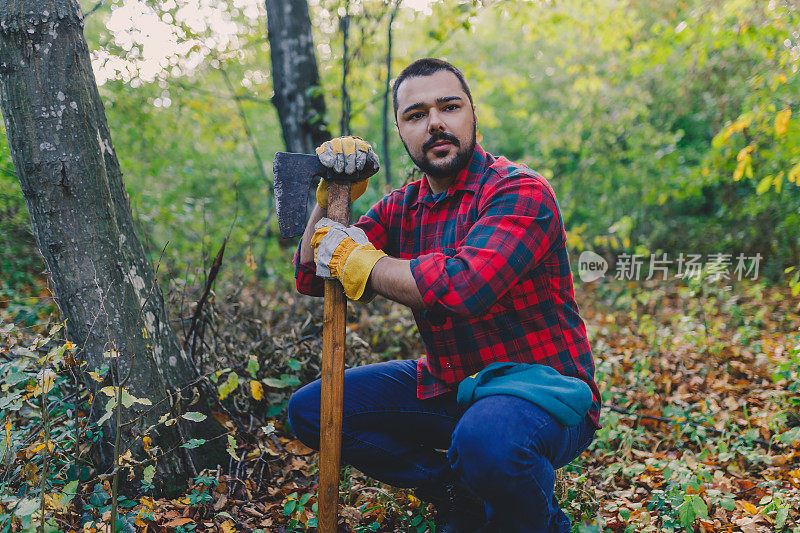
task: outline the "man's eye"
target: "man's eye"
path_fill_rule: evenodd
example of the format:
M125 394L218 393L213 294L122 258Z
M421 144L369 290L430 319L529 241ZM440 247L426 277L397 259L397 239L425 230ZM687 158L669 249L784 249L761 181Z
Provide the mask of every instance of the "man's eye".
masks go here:
M419 119L423 117L423 113L419 112L414 112L416 113L413 113L408 116L408 120L415 120Z
M459 106L455 104L449 104L445 106L444 109L445 110L449 111L456 110L460 107Z

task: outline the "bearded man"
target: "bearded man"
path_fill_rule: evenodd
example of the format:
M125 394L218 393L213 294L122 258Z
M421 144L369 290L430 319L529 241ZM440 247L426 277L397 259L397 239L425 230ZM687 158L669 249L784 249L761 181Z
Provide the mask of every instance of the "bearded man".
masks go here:
M412 308L427 354L422 359L389 361L349 369L345 371L342 460L380 481L401 487L415 487L421 498L437 506L439 532L503 532L569 531L570 523L554 495L555 470L570 462L588 447L598 426L600 395L594 380L594 364L583 321L575 304L564 226L554 192L546 180L531 169L485 152L476 142L476 117L470 89L460 70L445 61L428 58L415 61L398 76L392 90L397 131L413 162L425 173L422 178L386 195L351 227L325 219L327 196L324 180L317 191L317 202L295 257L297 290L304 294L322 296L324 278L339 278L349 299L368 302L376 293ZM297 437L309 447L319 449L320 381L299 389L289 401L289 422ZM359 170L368 162L377 164L377 158L364 140L351 137L331 140L316 150L322 163L340 172ZM366 189L365 180L353 186L354 199Z

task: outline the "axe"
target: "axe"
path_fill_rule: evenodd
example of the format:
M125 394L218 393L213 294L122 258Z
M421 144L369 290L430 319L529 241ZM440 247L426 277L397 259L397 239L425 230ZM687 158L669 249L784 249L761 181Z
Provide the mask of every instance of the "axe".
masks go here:
M318 513L318 532L323 533L337 533L338 490L340 466L345 352L346 308L347 301L342 287L338 280L332 279L324 282L324 311L321 377L320 444ZM308 193L314 177L319 175L328 181L328 196L327 217L336 222L346 225L350 224L350 209L351 183L365 179L377 172L377 168L367 166L361 172L352 175L336 173L324 166L315 155L280 152L275 154L273 170L275 203L280 232L283 239L303 234L307 220L306 211Z

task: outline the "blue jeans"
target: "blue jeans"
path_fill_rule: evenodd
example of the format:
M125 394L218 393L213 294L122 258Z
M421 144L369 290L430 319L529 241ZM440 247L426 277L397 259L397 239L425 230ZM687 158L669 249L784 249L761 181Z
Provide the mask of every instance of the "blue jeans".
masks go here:
M416 361L398 360L355 367L345 371L342 448L342 460L378 480L399 487L417 487L432 491L454 476L485 503L487 516L501 533L569 532L570 520L559 508L554 494L555 470L567 464L585 450L593 438L595 428L588 416L576 427L565 427L538 406L514 396L500 395L480 399L461 414L454 392L426 400L416 399ZM319 450L320 380L295 391L288 404L289 422L298 439L309 447Z

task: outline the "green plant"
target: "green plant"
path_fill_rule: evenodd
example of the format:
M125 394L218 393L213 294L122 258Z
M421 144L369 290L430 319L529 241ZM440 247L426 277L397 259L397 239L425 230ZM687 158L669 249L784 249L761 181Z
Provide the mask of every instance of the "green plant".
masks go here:
M283 506L283 515L289 517L288 527L290 531L304 531L311 527L316 527L317 519L316 515L318 503L314 501L308 510L305 506L316 496L312 493L305 493L300 497L296 491L287 496Z

